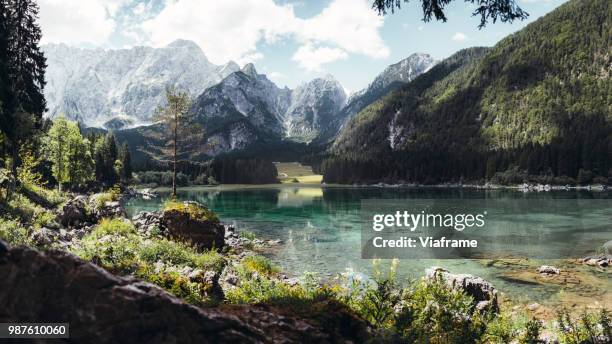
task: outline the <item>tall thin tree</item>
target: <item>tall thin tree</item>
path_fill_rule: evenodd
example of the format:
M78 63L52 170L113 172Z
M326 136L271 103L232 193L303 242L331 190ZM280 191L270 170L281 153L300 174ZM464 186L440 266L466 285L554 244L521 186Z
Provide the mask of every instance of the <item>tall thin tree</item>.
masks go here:
M189 112L192 102L189 96L186 92L180 91L172 87L166 87L166 100L165 104L158 107L155 114L154 119L162 130L158 132L154 132L150 133L152 140L147 147L143 149L148 155L157 161L164 164L171 163L173 172L172 185L172 195L176 198L177 190L177 182L178 164L183 157L188 157L189 153L197 148L197 138L201 131L198 132L199 126L195 121L194 113Z
M44 95L46 60L39 46L42 34L38 22L38 6L34 0L2 0L3 5L6 15L5 22L7 30L6 53L6 85L4 101L2 105L3 119L3 129L9 149L11 160L11 172L15 177L17 173L19 147L30 139L40 125L41 119L46 107Z

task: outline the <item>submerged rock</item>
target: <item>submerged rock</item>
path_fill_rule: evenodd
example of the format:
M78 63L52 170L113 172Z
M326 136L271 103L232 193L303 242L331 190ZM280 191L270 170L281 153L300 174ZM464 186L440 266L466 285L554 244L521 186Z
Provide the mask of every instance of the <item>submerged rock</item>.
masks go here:
M540 266L537 270L540 274L552 275L556 275L560 274L560 269L553 266L543 265L544 266Z
M289 314L278 308L263 306L227 306L220 308L198 308L187 304L156 286L130 278L117 277L94 265L65 252L52 250L44 253L26 248L10 248L0 240L0 297L0 322L25 322L35 320L41 322L68 322L70 326L70 341L82 343L287 343L344 343L366 341L371 333L364 322L341 310L330 309L326 314L340 320L322 325L308 319Z
M468 274L453 274L441 267L432 267L425 270L425 279L434 281L442 279L451 289L463 291L474 299L474 308L478 310L489 308L495 311L499 310L497 291L490 283L479 277Z

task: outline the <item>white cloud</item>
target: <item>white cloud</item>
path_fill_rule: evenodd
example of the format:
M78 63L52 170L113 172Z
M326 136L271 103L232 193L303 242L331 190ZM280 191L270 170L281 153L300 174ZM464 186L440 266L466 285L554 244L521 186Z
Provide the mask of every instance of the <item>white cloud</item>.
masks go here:
M463 33L459 32L457 32L452 36L452 40L459 42L463 42L463 41L467 40L467 36Z
M307 44L299 48L293 56L292 59L297 62L300 66L308 71L315 72L322 70L321 66L324 64L333 62L339 60L348 58L348 54L343 50L338 48L322 47L316 47L311 43L307 43Z
M296 17L292 4L278 4L271 0L235 0L213 1L187 0L168 0L165 8L155 17L143 23L142 28L147 36L148 43L158 46L165 45L176 39L188 39L197 42L212 62L219 64L232 60L239 61L252 60L257 51L257 45L262 42L273 43L281 39L294 39L302 45L293 57L299 59L314 52L326 55L322 57L314 56L317 61L328 61L345 57L348 53L364 55L375 58L388 57L389 51L379 33L384 19L372 11L369 0L334 0L320 13L313 17L304 19ZM319 69L322 63L316 64L305 62L302 66L308 65L310 69Z
M379 29L383 24L383 18L379 16L372 10L370 2L365 0L334 0L331 4L315 17L299 21L297 34L303 41L313 41L336 45L346 51L352 53L357 53L376 58L383 58L389 56L389 50L385 45L379 33Z
M42 40L43 43L57 42L62 42L70 44L78 44L87 43L100 45L105 43L115 28L115 21L107 16L107 13L112 13L119 7L119 1L115 0L111 1L101 0L40 0L40 23L43 35Z

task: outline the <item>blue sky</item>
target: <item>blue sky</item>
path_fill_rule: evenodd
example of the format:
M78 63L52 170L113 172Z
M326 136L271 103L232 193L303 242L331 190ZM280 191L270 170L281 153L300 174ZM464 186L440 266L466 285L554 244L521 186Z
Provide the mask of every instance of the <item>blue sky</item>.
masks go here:
M280 86L294 87L298 84L326 74L333 74L348 91L354 92L367 86L370 81L388 65L396 62L416 52L428 53L437 59L442 59L463 48L474 46L491 46L507 35L516 31L562 4L565 0L517 0L520 6L530 14L529 19L522 22L489 24L482 30L477 29L479 18L471 16L473 4L457 0L447 7L448 22L421 22L422 11L418 0L412 0L396 13L382 17L370 8L371 0L223 0L39 0L43 42L61 42L75 46L115 49L139 45L162 46L176 39L189 39L197 42L212 63L223 64L232 59L240 64L253 62L260 73L264 73Z

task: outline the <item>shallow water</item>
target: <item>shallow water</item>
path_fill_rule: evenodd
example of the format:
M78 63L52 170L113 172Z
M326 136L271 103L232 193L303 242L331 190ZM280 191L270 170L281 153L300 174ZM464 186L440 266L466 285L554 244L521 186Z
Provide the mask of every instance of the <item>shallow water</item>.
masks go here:
M466 200L503 200L505 220L492 223L493 227L542 228L555 232L540 249L547 250L571 247L573 251L582 254L594 253L598 246L612 239L612 208L601 204L610 204L611 195L606 192L593 193L581 191L570 191L539 193L523 193L511 190L482 190L431 188L324 187L304 185L269 185L265 186L229 186L184 188L179 191L178 199L199 201L218 213L222 221L253 232L263 239L283 239L283 244L270 255L288 274L297 275L304 272L315 272L322 276L332 276L348 269L367 274L371 271L372 260L361 259L361 200L391 200L409 203L424 200L438 199L456 200L459 205ZM516 270L518 266L505 264L492 264L491 261L462 259L449 260L429 259L423 260L408 259L400 261L399 274L401 278L421 276L426 267L442 266L456 273L470 273L487 279L512 299L554 304L569 296L567 290L555 284L531 284L504 277L505 273ZM596 300L612 287L611 273L592 268L572 265L571 268L588 277L590 286L572 289L583 298L608 304L609 299ZM128 202L127 209L130 216L142 210L150 211L159 209L161 203L170 195L162 190L160 198L149 200L136 199ZM567 261L529 260L520 262L518 270L533 270L535 266L545 263L568 266ZM573 235L576 223L581 226L581 235L587 232L589 240L577 240ZM535 205L540 203L551 209L544 210ZM578 200L579 207L568 199Z

